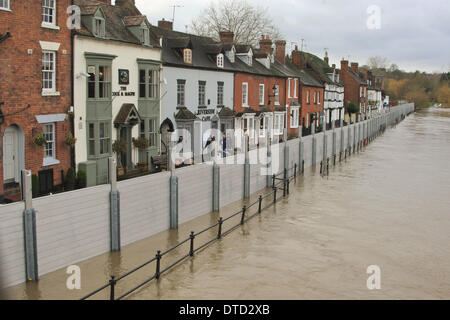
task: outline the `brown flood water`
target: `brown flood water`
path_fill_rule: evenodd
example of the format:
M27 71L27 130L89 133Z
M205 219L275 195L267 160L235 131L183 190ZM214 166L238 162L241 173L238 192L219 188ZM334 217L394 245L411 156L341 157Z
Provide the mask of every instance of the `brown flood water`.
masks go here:
M262 214L165 274L158 282L152 282L127 299L450 299L450 110L433 110L413 114L394 129L390 129L360 153L331 168L329 177L321 177L317 170L309 170L292 185L290 196L266 210ZM217 222L219 214L209 214L181 226L178 231L167 231L124 248L120 254L106 254L78 264L82 273L82 290L69 291L66 287L67 274L64 269L42 276L38 284L26 284L9 288L6 293L10 299L77 299L105 283L111 274L120 275L153 257L158 249L167 248L186 238L192 229L197 231ZM152 264L119 283L118 296L152 275L156 267ZM381 269L381 290L368 290L366 268L371 265L378 265ZM162 269L189 251L188 246L183 246L164 260ZM224 208L220 214L225 217L239 210L244 203L240 202ZM195 241L201 242L217 233L215 229ZM108 298L106 292L95 297L102 299Z

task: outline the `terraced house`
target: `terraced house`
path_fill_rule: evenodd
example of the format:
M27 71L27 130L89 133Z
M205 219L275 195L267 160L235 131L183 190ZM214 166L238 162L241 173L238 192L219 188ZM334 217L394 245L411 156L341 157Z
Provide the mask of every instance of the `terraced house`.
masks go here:
M163 125L178 129L177 134L181 136L182 149L186 156L184 160L186 164L191 164L193 159L196 164L203 161L202 154L206 152L205 148L212 141L221 141L227 150L226 144L223 140L227 130L233 129L233 112L234 68L227 55L223 45L210 38L174 31L171 21L160 20L157 26L150 29L162 39L163 81L162 115ZM169 143L163 139L163 154L167 151L164 147Z
M160 39L151 31L151 27L147 19L136 7L133 0L116 0L115 5L111 5L111 1L76 0L73 2L81 8L82 22L81 28L75 31L74 40L74 117L75 135L78 139L76 151L76 164L87 172L88 186L107 182L108 158L115 153L118 159L119 175L132 173L136 170L148 170L151 162L151 157L160 153L160 139L159 135L160 113L161 54Z
M71 129L69 117L71 102L71 31L66 25L67 16L66 11L71 4L71 0L46 0L40 1L0 0L0 7L0 160L0 203L21 200L21 170L28 169L38 178L38 183L34 187L36 193L47 194L63 183L63 177L71 164L71 147L66 144Z
M250 148L252 148L266 141L266 136L270 136L273 139L282 140L286 123L286 81L287 77L274 66L275 62L275 57L273 49L273 44L270 38L263 36L259 43L260 48L258 50L249 45L244 44L234 43L232 33L227 33L231 36L224 37L222 33L222 40L226 49L226 54L229 58L235 70L234 81L234 105L235 129L239 130L249 137ZM242 147L239 143L243 140L236 136L237 146L238 148Z
M361 74L357 63L352 63L350 68L347 60L341 60L341 68L340 79L344 84L345 88L344 99L344 106L347 106L348 103L352 102L359 106L360 108L359 116L363 119L367 119L368 115L368 106L367 102L368 90L368 85ZM353 121L356 119L350 119L347 121Z

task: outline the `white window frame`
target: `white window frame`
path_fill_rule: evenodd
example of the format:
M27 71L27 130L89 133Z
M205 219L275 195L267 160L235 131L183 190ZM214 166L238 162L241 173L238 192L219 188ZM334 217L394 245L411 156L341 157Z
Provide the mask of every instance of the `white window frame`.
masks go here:
M291 82L292 78L288 78L288 97L289 99L292 98L291 95Z
M319 101L321 101L320 96L320 91L318 91L317 94L317 103L319 106L321 102Z
M43 166L50 166L55 165L60 163L56 158L56 123L45 123L43 128L43 132L44 138L46 138L47 142L44 148L44 153ZM48 135L47 134L45 129L49 127L51 127L51 132L50 132L52 139L51 141L47 140ZM52 150L52 154L51 156L47 156L47 150ZM49 142L50 144L51 142L51 148L49 149L47 147Z
M56 51L44 50L42 52L42 93L43 95L50 94L55 94L57 93L56 88ZM53 61L47 61L53 64L53 69L45 70L44 67L44 57L46 54L50 54L54 58L50 59ZM44 74L46 73L51 73L51 79L50 79L52 86L51 88L44 88Z
M223 82L218 82L217 89L217 105L219 106L223 106L224 104L224 99L225 83Z
M248 107L248 84L249 83L245 82L243 83L242 84L242 106L244 107ZM244 89L245 87L245 91Z
M264 105L265 103L265 84L259 84L259 103L260 105Z
M52 0L43 0L42 3L42 22L41 24L43 27L47 26L52 27L56 27L56 19L57 5L56 1L58 0L53 0L53 5L53 7L52 7L45 5L47 1L52 1ZM51 10L53 14L51 15L44 14L44 10L46 9ZM44 17L50 17L52 18L52 22L45 21Z
M306 100L307 104L310 104L310 90L307 90L306 93Z
M184 63L192 64L192 50L190 49L184 49L183 52L183 59Z
M275 89L276 87L274 94L274 102L275 100L274 104L276 105L280 105L280 89L279 85L275 85Z
M317 104L317 95L316 91L314 91L313 98L313 103L316 104Z
M274 116L274 134L277 135L281 135L284 133L284 129L285 115L284 113L275 113Z
M290 128L298 128L299 126L299 107L291 107L290 122Z
M294 80L294 98L298 98L297 85L298 87L298 80L296 77Z
M100 38L105 38L106 36L106 20L100 17L94 17L94 36ZM97 24L97 21L101 22L100 23L100 25Z
M206 81L199 81L198 86L198 105L203 107L206 106Z
M11 11L10 6L10 0L0 0L2 1L1 3L0 10L2 10Z
M150 45L150 32L148 28L146 27L142 27L141 30L141 42L142 44L147 46Z
M220 68L224 68L224 56L222 53L218 55L217 58L217 67Z

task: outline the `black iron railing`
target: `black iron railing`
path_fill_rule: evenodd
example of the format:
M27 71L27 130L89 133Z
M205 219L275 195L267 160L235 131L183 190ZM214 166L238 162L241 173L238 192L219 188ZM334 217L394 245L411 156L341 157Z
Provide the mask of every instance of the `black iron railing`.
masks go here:
M305 137L311 135L311 127L307 128L303 126L302 129L302 136Z
M105 290L109 289L109 296L110 300L120 300L130 295L154 280L157 280L165 273L187 259L194 256L197 252L209 246L243 225L248 221L258 215L281 199L289 195L290 182L300 173L304 173L304 160L299 168L296 163L293 168L287 169L276 175L272 175L272 191L264 195L260 195L257 201L245 206L238 212L226 218L220 217L217 223L201 231L196 233L192 231L188 238L169 249L163 252L157 251L155 257L147 261L139 266L116 278L112 275L108 283L104 285L80 299L85 300ZM155 271L152 276L119 296L115 293L118 282L132 275L136 272L154 263ZM163 258L170 253L189 243L189 249L187 253L165 268L161 270L161 263ZM195 241L201 235L216 228L218 235L195 248ZM226 229L223 225L239 217L239 222ZM263 208L263 201L273 196L273 197ZM279 193L282 189L283 194ZM252 213L252 209L255 209Z

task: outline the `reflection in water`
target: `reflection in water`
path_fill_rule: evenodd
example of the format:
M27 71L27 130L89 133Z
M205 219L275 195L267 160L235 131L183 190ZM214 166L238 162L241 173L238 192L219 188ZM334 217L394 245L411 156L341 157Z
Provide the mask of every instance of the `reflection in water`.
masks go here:
M450 218L449 180L450 176L450 110L426 110L412 115L394 129L389 130L361 152L334 167L330 166L330 177L321 177L316 170L308 171L291 186L291 195L221 240L167 273L157 282L153 282L129 297L129 299L396 299L450 299ZM55 298L76 299L105 283L111 274L120 275L153 257L157 251L170 247L187 238L191 230L200 230L217 222L219 214L209 214L181 226L178 231L168 231L123 248L121 253L103 255L79 264L82 269L82 291L70 292L65 287L65 269L42 277L39 285L16 286L8 291L14 297L20 299L50 299ZM154 274L154 265L150 265L118 285L119 295ZM369 291L366 286L367 266L378 265L381 269L381 290ZM183 246L164 258L166 266L188 252L188 246ZM233 204L222 210L221 215L226 217L242 208L243 202ZM215 237L216 230L211 230L203 239ZM107 298L106 292L96 298Z

